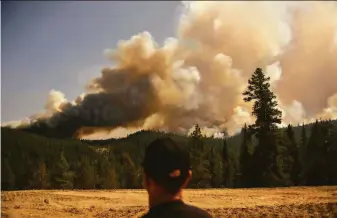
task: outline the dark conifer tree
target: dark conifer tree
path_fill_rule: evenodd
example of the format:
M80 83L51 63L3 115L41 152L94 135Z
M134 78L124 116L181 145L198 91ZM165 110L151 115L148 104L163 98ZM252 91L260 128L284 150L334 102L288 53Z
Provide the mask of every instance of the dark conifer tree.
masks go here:
M73 174L70 170L67 159L65 157L63 152L61 152L59 160L56 164L53 170L51 178L51 181L54 188L63 189L69 189L73 188Z
M276 124L280 124L281 120L282 112L277 109L278 103L277 105L276 97L274 93L270 91L270 86L269 82L271 77L266 77L261 68L257 68L253 75L248 81L248 85L247 90L243 93L244 97L244 101L249 102L254 101L253 111L252 114L257 118L254 124L249 126L252 133L257 135L258 139L264 139L260 137L266 137L271 132L276 130L277 128Z
M323 172L322 171L322 160L319 160L322 158L323 146L322 144L324 140L324 138L322 134L322 128L321 123L317 120L316 120L311 129L311 134L308 142L306 156L306 160L307 168L305 176L307 186L308 185L318 185L322 183Z
M253 157L252 170L253 175L252 179L256 187L257 186L269 186L268 175L272 173L273 167L276 163L277 141L275 135L277 128L277 124L281 124L281 111L277 109L277 103L275 94L270 91L270 85L269 83L270 77L266 77L261 68L257 68L250 79L248 81L248 85L247 90L243 93L244 101L249 102L254 101L254 103L252 115L256 117L256 120L254 124L249 126L249 130L258 140L258 144L255 149Z
M336 149L337 151L337 145L336 140L337 136L336 126L332 124L333 123L329 120L323 120L325 121L321 121L320 127L321 125L322 139L323 141L319 144L321 145L319 149L320 151L320 156L318 161L318 165L321 166L321 171L322 178L320 182L318 183L325 185L333 185L336 178L337 170L337 163L336 159L337 155Z
M295 137L294 132L291 125L289 124L286 130L286 134L288 138L290 143L288 147L289 155L292 157L293 161L291 173L291 179L294 184L297 185L300 183L301 177L301 164L299 152L299 148L297 145Z
M29 181L29 187L35 189L45 189L49 187L49 182L48 178L47 169L45 162L42 160L37 160L36 166L32 169L32 176L30 180Z
M305 173L307 165L305 160L307 149L307 136L306 129L304 123L303 123L301 127L301 132L300 145L299 149L300 153L300 157L301 165L302 166L300 179L301 184L305 184Z
M203 149L203 140L202 142L203 137L201 133L201 130L198 124L197 125L196 123L195 128L190 137L190 148L191 146L193 150L194 149L200 151Z
M119 179L122 176L119 176L117 172L118 164L113 153L111 153L113 152L109 153L109 160L103 159L99 161L98 166L97 172L98 180L96 186L97 186L103 189L113 189L120 188Z
M307 145L307 137L306 130L304 124L302 124L301 131L301 147L305 149Z
M5 158L2 160L1 169L1 188L4 190L12 190L15 186L15 176L13 173L7 158Z
M327 137L326 144L327 150L326 154L327 152L326 160L327 158L327 165L326 163L328 173L329 183L327 184L332 185L336 185L337 183L337 124L333 125L331 125L331 129Z
M213 186L213 188L217 186L216 181L216 163L215 150L213 146L210 150L210 154L209 158L210 168L211 179L210 184L212 188Z
M240 177L239 181L240 181L239 187L249 187L251 186L250 182L251 182L251 171L250 167L251 167L252 156L250 152L251 141L251 137L249 133L247 125L245 123L244 127L241 132L243 137L240 152Z
M225 187L229 187L230 185L230 181L231 177L230 172L231 169L230 168L231 166L228 151L228 144L226 138L223 141L222 152L222 156L221 154L222 160L222 178L223 180L222 185Z
M128 152L123 152L122 155L122 163L123 163L121 167L122 167L121 177L123 178L123 185L131 189L140 188L141 186L141 184L139 184L139 180L138 177L139 173L137 168L131 156Z
M210 150L204 148L204 138L201 133L201 129L197 123L194 130L192 133L189 138L189 148L192 168L193 174L190 184L190 187L197 188L201 188L201 187L205 188L210 186L211 175L210 171L209 154Z
M96 179L94 167L90 162L90 161L87 157L83 157L80 162L80 166L78 169L78 171L76 177L77 188L82 189L93 189L95 186L95 177Z

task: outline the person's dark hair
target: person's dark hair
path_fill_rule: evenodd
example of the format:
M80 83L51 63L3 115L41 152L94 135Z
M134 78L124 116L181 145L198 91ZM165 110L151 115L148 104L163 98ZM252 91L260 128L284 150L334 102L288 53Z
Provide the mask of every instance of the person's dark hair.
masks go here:
M163 137L155 140L146 148L143 166L145 174L153 180L159 185L163 187L166 191L172 194L176 194L181 188L185 182L188 177L188 172L190 169L190 160L189 153L186 146L176 144L172 139L168 137Z

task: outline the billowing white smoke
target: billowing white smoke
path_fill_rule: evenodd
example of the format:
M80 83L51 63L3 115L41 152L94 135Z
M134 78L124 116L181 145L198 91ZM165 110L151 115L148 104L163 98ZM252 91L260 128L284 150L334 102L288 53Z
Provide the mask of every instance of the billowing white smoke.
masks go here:
M64 95L62 92L54 90L51 90L48 97L47 101L45 104L45 109L47 114L53 114L56 112L61 110L62 103L63 104L67 102Z
M125 133L129 130L152 129L186 133L197 123L201 126L205 134L221 137L221 130L226 128L230 134L234 134L246 123L252 123L255 119L250 115L252 105L242 101L242 94L249 78L257 67L263 68L267 75L271 77L272 88L278 97L279 105L283 112L283 122L295 124L321 117L337 119L337 84L337 5L333 2L259 2L255 1L245 2L241 1L233 2L226 1L208 2L183 2L184 9L179 22L176 38L168 38L161 48L148 32L137 34L129 40L119 42L116 50L107 50L106 55L117 64L115 68L103 68L101 77L94 79L88 86L88 92L95 94L84 95L71 103L67 102L61 93L53 91L46 105L47 113L62 112L50 118L55 126L66 125L65 116L68 122L76 120L75 128L82 127L87 124L91 127L81 134L96 132L95 126L104 128L104 133L110 133L115 136L119 132ZM62 123L57 121L62 117Z
M306 7L298 8L293 15L290 25L292 32L292 40L285 51L279 58L282 71L282 75L276 86L275 90L283 104L288 105L295 101L301 103L309 119L315 117L317 113L321 112L323 108L328 106L327 98L337 93L337 46L335 42L337 27L337 7L335 2L311 2L309 3L303 3ZM331 113L329 118L336 118L336 113Z

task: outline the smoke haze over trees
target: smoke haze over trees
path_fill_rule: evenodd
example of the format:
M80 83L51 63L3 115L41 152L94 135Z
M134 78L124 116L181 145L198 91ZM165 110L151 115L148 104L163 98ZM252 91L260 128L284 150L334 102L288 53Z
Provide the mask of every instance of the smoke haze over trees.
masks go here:
M256 118L255 123L249 126L244 125L240 134L223 138L206 137L201 131L200 126L196 124L192 133L188 136L157 131L141 131L122 139L116 139L96 141L88 140L48 138L17 129L2 127L2 151L1 166L2 178L1 185L3 190L28 189L67 189L78 188L83 189L142 188L142 171L141 164L146 146L153 140L164 135L170 137L178 143L188 146L192 162L193 177L188 187L193 188L214 188L227 187L231 188L248 187L273 187L303 185L337 185L337 120L321 120L311 124L294 127L290 125L286 128L277 128L276 123L280 122L281 113L277 108L275 96L270 90L269 79L258 67L249 81L247 89L243 94L245 101L254 100L253 114Z
M98 133L108 134L121 128L128 132L133 132L142 129L157 129L167 132L184 133L194 131L190 128L198 122L202 132L212 135L219 135L225 127L230 135L239 132L244 124L253 124L255 118L251 116L252 108L251 103L243 101L241 94L256 67L260 67L270 78L270 89L277 95L278 110L282 111L282 125L314 122L317 119L337 119L337 62L337 6L335 2L232 2L219 2L190 2L182 4L183 12L179 20L176 37L167 39L163 45L156 43L151 34L145 31L118 43L116 49L106 51L106 57L115 64L102 69L99 76L88 82L85 93L74 100L67 100L61 91L52 90L49 94L44 112L35 114L27 121L18 121L15 126L33 133L58 138L82 137ZM316 81L320 81L319 88Z

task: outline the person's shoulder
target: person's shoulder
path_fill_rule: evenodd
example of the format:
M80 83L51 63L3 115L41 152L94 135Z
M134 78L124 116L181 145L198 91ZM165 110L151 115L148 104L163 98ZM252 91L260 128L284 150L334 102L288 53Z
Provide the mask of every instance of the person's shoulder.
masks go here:
M179 203L179 204L170 205L165 207L166 208L160 208L160 210L156 210L148 211L149 212L145 214L140 218L173 218L171 217L180 218L212 218L212 217L209 213L202 209L195 206L183 203Z
M187 210L192 214L194 218L212 218L212 216L206 211L202 209L192 205L186 204L185 205L186 210Z
M149 218L149 213L144 213L146 214L144 214L139 218Z

